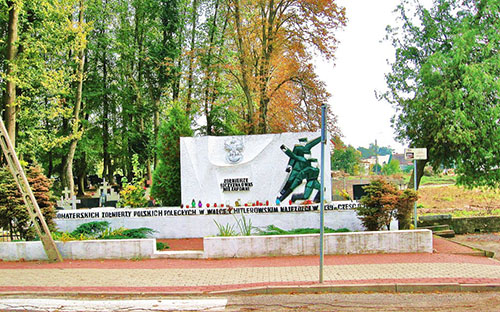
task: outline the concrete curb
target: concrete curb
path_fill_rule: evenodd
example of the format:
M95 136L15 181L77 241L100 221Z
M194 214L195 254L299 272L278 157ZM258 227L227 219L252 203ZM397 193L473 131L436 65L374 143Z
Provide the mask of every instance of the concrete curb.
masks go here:
M452 239L449 240L452 241L452 242L466 247L470 248L474 250L477 250L483 253L483 256L485 256L489 258L496 259L496 253L492 251L480 248L479 248L476 246L470 245L463 242Z
M389 283L387 284L361 284L327 285L265 286L225 290L209 291L151 292L125 292L121 291L115 292L91 291L69 291L64 292L56 291L45 291L41 290L31 291L8 291L0 292L0 297L13 296L23 296L27 295L39 297L101 297L121 297L125 296L138 297L144 297L167 296L171 297L180 296L190 296L194 297L203 296L245 295L268 294L312 293L419 293L442 292L500 292L500 284L471 284L449 283Z

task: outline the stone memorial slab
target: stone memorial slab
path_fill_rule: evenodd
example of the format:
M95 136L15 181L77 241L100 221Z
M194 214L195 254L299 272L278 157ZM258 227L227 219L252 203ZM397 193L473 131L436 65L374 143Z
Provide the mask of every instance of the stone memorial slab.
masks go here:
M317 203L320 187L319 183L320 165L320 132L304 132L302 133L288 133L240 136L200 137L189 137L181 138L181 196L183 205L201 201L204 207L224 204L234 206L247 204L270 203L298 203L309 200ZM326 144L325 159L325 200L331 201L330 160L330 143Z

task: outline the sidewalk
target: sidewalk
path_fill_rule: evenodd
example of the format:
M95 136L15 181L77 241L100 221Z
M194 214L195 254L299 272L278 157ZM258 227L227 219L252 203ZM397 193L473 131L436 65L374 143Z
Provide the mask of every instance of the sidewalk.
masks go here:
M313 256L208 260L182 260L174 259L82 261L66 260L62 263L28 262L0 262L0 295L15 294L101 294L160 295L243 293L267 293L309 291L389 291L393 292L416 291L453 291L500 290L500 261L482 256L478 256L476 251L438 237L434 237L434 254L385 254L324 256L324 283L319 285L319 256Z

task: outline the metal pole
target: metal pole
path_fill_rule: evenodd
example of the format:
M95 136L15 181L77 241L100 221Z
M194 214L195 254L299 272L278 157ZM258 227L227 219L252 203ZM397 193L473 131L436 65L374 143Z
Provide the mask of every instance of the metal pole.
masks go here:
M417 161L418 160L414 159L414 190L417 191ZM417 203L415 200L414 205L414 228L417 229Z
M324 154L326 139L326 105L322 105L321 110L321 160L320 183L321 187L320 192L320 262L319 283L323 283L323 276L324 254Z

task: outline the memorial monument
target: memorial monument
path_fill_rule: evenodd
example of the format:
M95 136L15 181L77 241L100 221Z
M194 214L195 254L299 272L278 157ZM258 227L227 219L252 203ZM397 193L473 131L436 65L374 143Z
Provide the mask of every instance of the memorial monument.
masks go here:
M211 137L189 137L181 138L181 195L183 204L188 204L195 200L209 205L220 204L233 206L244 205L255 205L259 203L299 203L306 200L318 203L320 186L318 179L320 171L319 167L320 155L320 132L303 132L301 133L290 133L255 135ZM331 201L330 164L329 144L325 156L325 181L325 200Z

